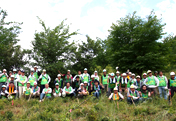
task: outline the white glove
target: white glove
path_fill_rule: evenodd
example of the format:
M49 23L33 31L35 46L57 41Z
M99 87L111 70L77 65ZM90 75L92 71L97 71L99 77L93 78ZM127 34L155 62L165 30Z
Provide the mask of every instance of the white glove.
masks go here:
M139 98L138 97L134 97L133 95L133 99L135 100Z
M163 89L167 90L169 88L166 87Z
M32 94L35 95L37 93L35 92Z
M1 95L6 95L3 93L1 93Z

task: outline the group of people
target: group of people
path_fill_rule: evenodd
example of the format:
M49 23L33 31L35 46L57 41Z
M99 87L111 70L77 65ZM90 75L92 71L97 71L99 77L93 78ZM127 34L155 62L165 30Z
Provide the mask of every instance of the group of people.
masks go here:
M87 72L87 68L85 68L83 74L78 70L78 74L73 77L70 72L70 70L67 71L67 74L63 74L59 73L54 81L55 87L53 90L49 86L51 79L49 75L47 74L45 68L41 74L36 65L31 71L28 77L25 76L25 70L19 70L13 69L13 71L8 74L6 69L3 69L3 71L0 75L0 98L4 99L9 98L7 99L21 98L22 96L29 100L32 98L39 98L40 103L46 98L51 98L52 96L57 97L73 97L82 98L90 95L94 96L98 99L103 93L109 97L109 100L123 100L126 96L129 103L133 103L150 99L157 94L157 89L159 90L159 94L162 99L164 97L167 101L168 95L169 90L172 98L176 90L176 82L175 73L173 72L170 73L170 78L168 81L166 76L164 76L162 71L156 72L152 76L152 71L148 70L146 74L145 72L141 78L139 75L135 76L135 74L128 71L125 73L120 74L117 67L116 74L112 73L107 73L105 68L103 71L103 75L99 76L97 70L90 76Z

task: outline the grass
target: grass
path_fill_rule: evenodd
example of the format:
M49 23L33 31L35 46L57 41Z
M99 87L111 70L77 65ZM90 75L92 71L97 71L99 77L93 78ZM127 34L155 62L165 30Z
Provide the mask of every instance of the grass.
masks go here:
M162 100L158 98L156 98L150 101L143 103L139 104L136 106L127 104L126 100L119 102L119 109L117 109L116 103L112 102L114 101L109 101L106 96L103 96L99 99L95 99L94 97L90 98L87 102L83 103L79 108L77 108L70 113L69 114L68 110L75 107L82 102L85 99L79 99L79 103L76 99L64 98L54 98L50 100L45 99L45 101L41 103L36 99L31 99L29 102L23 99L20 99L14 100L14 104L12 107L11 102L11 101L4 100L0 100L0 120L12 120L16 121L25 120L30 121L34 120L57 121L81 121L85 120L92 121L106 121L111 120L109 121L124 120L176 120L176 112L175 108L176 104L175 102L176 96L172 99L172 106L169 105L168 101Z

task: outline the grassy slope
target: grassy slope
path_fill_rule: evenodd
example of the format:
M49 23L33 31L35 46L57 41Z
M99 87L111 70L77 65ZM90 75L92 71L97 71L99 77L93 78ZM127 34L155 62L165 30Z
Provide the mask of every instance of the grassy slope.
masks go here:
M22 99L20 100L15 100L13 105L12 107L11 102L3 100L0 100L0 120L25 120L23 119L30 120L63 120L61 121L68 120L72 120L76 121L89 120L91 121L96 120L147 120L176 120L176 113L175 109L176 103L174 100L171 107L167 101L163 100L155 99L150 102L142 103L135 107L133 105L129 105L126 101L123 101L119 103L120 107L118 110L114 102L110 102L105 96L102 96L99 100L94 98L94 97L91 98L86 102L78 108L74 110L70 113L66 114L69 110L71 108L72 108L82 102L85 99L80 99L79 102L75 99L65 98L57 98L50 100L45 100L44 102L40 103L36 99L32 99L32 100L28 102Z

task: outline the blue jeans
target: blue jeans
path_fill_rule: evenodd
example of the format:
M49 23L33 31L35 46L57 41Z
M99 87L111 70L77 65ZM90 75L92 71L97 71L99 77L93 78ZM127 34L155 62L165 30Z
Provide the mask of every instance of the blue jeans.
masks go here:
M41 93L40 96L40 100L42 100L45 95L45 93ZM46 96L46 98L51 98L51 96Z
M132 104L133 103L130 97L127 97L127 102L131 103ZM134 103L138 103L139 101L139 99L135 100L134 101L133 99Z
M164 95L164 99L168 100L167 99L167 92L164 88L166 87L163 86L158 86L160 97L161 98L163 98L163 93Z
M99 98L100 94L99 92L94 92L94 96L98 98Z

